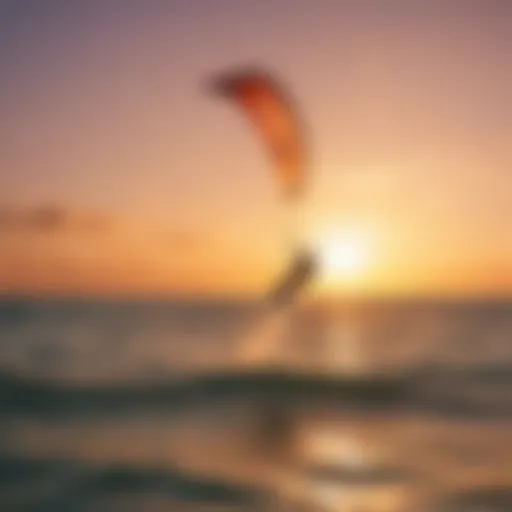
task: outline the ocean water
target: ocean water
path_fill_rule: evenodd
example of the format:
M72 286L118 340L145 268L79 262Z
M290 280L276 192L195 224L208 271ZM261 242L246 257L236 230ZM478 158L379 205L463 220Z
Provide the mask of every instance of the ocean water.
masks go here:
M277 313L260 311L257 305L236 303L115 302L8 300L0 303L0 511L104 511L125 512L208 510L393 512L512 511L512 303L392 302L304 306L292 312Z

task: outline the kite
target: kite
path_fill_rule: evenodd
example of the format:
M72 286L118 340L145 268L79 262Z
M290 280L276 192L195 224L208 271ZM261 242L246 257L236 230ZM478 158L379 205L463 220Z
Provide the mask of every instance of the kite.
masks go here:
M296 106L290 96L284 89L269 73L257 70L239 70L232 72L224 73L216 77L213 81L212 87L215 92L235 102L242 110L256 128L269 152L274 166L276 179L281 197L286 200L295 201L301 198L305 190L306 181L307 153L305 145L303 125L299 117Z
M285 203L287 212L292 212L294 218L297 212L291 210L301 209L306 189L308 158L303 126L296 106L288 93L268 72L252 69L227 71L215 77L211 86L216 93L234 102L244 113L256 129L268 151L273 165L274 174L280 198ZM266 297L266 306L271 309L264 311L264 319L250 329L241 346L240 360L254 362L268 354L270 347L275 347L278 338L282 338L281 331L287 322L290 310L296 298L316 274L316 259L314 254L305 248L303 243L298 245L288 267L269 291ZM293 233L292 238L297 236L298 219L294 219L293 225L289 227Z
M232 101L241 109L256 129L269 152L273 165L274 173L281 199L285 201L288 218L287 224L292 223L287 230L293 232L292 239L296 238L299 226L297 214L302 205L306 189L308 159L303 122L299 115L297 105L282 85L268 72L256 69L245 68L223 72L214 77L210 85L215 93ZM308 283L315 272L316 262L313 254L304 248L304 244L295 244L295 256L288 271L270 292L268 297L273 304L281 304L291 302L301 289Z

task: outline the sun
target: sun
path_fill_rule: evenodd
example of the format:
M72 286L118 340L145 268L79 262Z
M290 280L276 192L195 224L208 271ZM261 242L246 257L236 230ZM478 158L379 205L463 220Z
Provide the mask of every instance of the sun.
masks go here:
M368 237L364 233L356 231L341 231L330 233L319 237L316 246L318 254L321 275L327 282L338 281L348 281L357 280L363 277L369 268L370 258L370 250Z

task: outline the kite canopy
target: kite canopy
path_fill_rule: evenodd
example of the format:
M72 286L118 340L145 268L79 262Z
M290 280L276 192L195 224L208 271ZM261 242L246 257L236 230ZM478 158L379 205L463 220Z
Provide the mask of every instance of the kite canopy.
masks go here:
M298 199L304 192L305 180L306 154L301 124L290 97L270 74L257 70L241 70L233 72L223 73L216 77L213 82L213 89L216 93L233 100L240 106L259 132L264 142L269 149L271 157L274 163L275 173L280 192L285 199Z

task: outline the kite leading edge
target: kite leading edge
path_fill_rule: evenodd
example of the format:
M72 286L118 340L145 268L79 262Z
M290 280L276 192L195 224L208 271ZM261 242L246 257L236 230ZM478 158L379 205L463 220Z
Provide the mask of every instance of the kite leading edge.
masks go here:
M238 70L221 74L214 78L212 85L214 92L235 102L242 110L255 127L268 150L273 163L275 177L282 198L289 200L299 200L305 192L307 159L303 124L299 118L297 108L288 92L267 72L252 69L250 70Z

